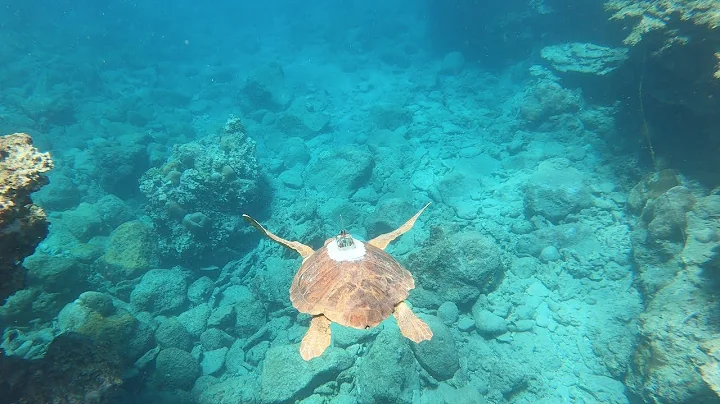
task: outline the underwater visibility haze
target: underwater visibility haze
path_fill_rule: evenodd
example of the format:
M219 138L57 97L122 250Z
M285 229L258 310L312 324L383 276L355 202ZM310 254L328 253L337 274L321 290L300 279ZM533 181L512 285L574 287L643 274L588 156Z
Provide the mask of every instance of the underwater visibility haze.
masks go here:
M0 0L0 402L6 403L301 404L720 403L720 0L527 0L511 2L468 0L296 0L176 2Z

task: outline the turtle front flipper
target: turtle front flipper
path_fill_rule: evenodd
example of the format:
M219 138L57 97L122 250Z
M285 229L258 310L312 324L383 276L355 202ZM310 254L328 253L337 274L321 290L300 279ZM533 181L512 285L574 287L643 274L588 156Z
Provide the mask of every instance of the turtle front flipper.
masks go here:
M309 328L302 340L300 346L300 353L302 358L307 361L320 356L330 344L331 338L330 319L321 314L312 318Z
M267 230L254 219L248 215L244 214L241 216L247 221L254 227L259 231L269 238L278 243L288 248L296 251L305 259L313 254L314 250L310 247L296 241L290 241L277 236Z
M408 231L412 228L415 222L422 213L431 203L428 203L417 213L405 223L397 229L393 231L376 237L368 242L370 244L374 246L383 250L387 247L387 245L391 242L396 238Z
M416 343L426 340L430 340L433 335L432 331L428 325L415 315L407 304L403 301L401 302L395 307L394 316L403 335Z

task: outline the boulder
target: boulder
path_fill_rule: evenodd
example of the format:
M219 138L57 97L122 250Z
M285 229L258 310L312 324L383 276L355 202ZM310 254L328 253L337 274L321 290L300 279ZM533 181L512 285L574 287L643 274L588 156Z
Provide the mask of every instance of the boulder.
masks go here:
M353 365L353 358L342 349L330 347L319 357L310 361L306 361L301 358L297 345L284 345L271 348L266 353L261 379L261 389L262 404L276 404L292 402L296 402L311 395L317 387L336 379L339 373Z

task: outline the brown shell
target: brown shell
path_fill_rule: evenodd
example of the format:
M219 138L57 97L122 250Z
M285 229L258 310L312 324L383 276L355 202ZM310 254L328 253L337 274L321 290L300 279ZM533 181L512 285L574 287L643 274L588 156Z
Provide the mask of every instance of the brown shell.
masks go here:
M290 289L290 298L294 306L301 312L314 315L323 314L329 319L342 325L362 329L375 326L392 314L396 305L407 298L410 290L414 288L413 276L386 252L365 242L366 255L358 261L336 261L330 258L325 245L307 258L297 273Z

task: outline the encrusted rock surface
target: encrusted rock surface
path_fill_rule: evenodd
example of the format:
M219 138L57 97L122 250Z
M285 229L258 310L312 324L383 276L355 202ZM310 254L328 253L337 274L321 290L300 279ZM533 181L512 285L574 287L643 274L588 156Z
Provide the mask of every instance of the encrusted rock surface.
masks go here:
M113 347L78 333L71 332L58 336L51 344L45 357L41 360L31 361L24 360L17 357L0 355L0 391L3 402L14 403L106 403L115 401L119 386L122 382L122 363L117 351Z
M580 43L574 42L556 45L546 46L541 51L541 56L545 59L557 70L563 72L572 72L585 73L599 75L606 75L621 65L628 57L628 48L611 48L590 43Z
M48 224L45 213L42 209L32 203L30 194L49 182L43 174L53 168L53 163L48 153L40 153L33 145L31 137L27 134L17 133L0 137L0 299L5 299L22 285L23 272L20 264L25 257L32 254L40 241L46 237L48 230Z
M194 141L176 146L164 166L151 168L140 179L140 189L147 199L145 210L159 235L158 246L161 257L172 262L202 266L222 261L228 252L241 242L234 238L242 227L241 213L250 210L250 206L261 198L261 174L255 155L255 142L246 135L244 127L238 118L231 117L220 132Z
M717 253L720 249L720 196L714 192L708 195L704 191L693 186L670 169L648 175L633 188L628 199L628 208L637 214L637 223L633 231L633 255L638 285L642 288L645 308L638 321L639 340L624 381L629 391L646 402L718 402L718 378L717 303L716 287L720 270Z

